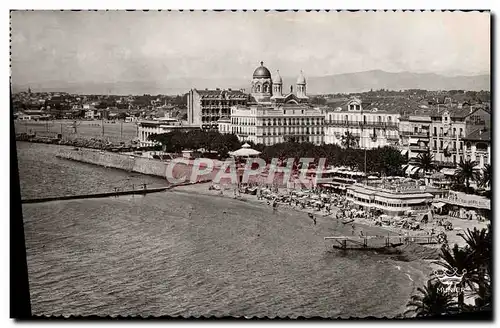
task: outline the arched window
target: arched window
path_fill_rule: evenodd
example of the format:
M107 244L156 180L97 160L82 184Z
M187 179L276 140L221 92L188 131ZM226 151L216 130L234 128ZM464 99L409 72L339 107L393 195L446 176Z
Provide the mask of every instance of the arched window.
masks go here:
M261 92L261 86L259 85L257 85L257 92Z

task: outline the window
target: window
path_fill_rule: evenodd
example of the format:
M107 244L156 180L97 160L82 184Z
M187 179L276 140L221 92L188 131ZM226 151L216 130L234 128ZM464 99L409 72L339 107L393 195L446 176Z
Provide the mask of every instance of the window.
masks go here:
M443 149L443 141L440 141L440 148L438 149Z
M463 128L460 128L459 132L460 130L459 135L461 137L463 137Z
M414 132L415 134L418 133L418 127L414 127Z
M434 131L433 135L436 136L437 134L437 127L434 127Z
M453 137L457 136L456 135L456 128L453 128Z
M437 142L438 141L434 140L434 145L433 149L437 149Z
M463 150L463 142L460 142L460 150Z
M440 130L440 136L444 135L443 134L443 127L441 127Z

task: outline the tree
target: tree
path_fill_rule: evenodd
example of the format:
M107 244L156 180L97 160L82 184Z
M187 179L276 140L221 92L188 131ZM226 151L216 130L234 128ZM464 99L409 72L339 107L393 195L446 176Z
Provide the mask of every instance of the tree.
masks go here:
M348 149L357 147L358 143L357 137L353 135L350 131L347 131L343 137L342 135L342 140L341 142L343 147Z
M470 192L470 181L473 180L477 181L479 176L477 171L474 168L476 164L475 162L470 160L466 160L464 163L463 159L459 164L456 172L455 175L458 181L463 182L461 183L465 182L466 188L466 192Z
M462 279L461 285L456 287L463 287L465 284L473 288L473 280L471 279L472 275L470 271L473 262L472 251L468 248L460 248L456 243L453 248L450 249L444 245L441 249L440 260L433 262L439 265L449 272L454 272L455 270L460 274L465 271L466 272ZM458 305L461 310L464 306L464 295L463 290L464 289L460 288L458 295Z
M421 170L426 174L431 171L435 169L435 165L433 163L434 158L433 154L429 151L422 153L417 156L417 160L416 165L417 166L419 171Z
M478 178L478 185L482 188L490 188L491 186L491 182L492 174L491 165L489 164L485 164L484 168L483 168L481 173L479 177Z
M445 291L442 284L438 281L428 280L427 285L422 288L418 287L417 291L421 294L412 295L410 300L406 305L410 308L405 313L405 315L414 313L417 317L430 316L437 316L444 315L456 312L456 302L454 302L452 295Z
M480 230L476 228L472 230L468 229L462 237L471 253L471 258L470 265L468 269L470 273L469 278L478 297L478 304L480 307L491 306L492 296L491 282L492 248L492 243L491 224L489 224L487 228Z

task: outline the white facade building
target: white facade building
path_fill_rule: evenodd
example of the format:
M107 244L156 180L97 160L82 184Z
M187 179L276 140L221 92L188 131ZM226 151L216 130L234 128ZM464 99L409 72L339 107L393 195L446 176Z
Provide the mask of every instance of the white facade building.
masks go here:
M363 103L359 98L351 98L350 100L326 113L325 126L325 144L332 144L345 145L347 132L355 139L355 146L365 149L369 149L386 146L399 146L399 132L398 127L400 114L399 113L399 108L381 103L374 102L370 103Z

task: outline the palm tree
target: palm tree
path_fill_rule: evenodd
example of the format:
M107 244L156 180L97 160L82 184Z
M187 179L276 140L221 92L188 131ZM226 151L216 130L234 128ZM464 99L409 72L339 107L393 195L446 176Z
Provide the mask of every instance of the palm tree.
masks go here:
M403 314L416 314L417 317L430 316L437 316L444 315L456 312L456 303L450 293L446 292L442 284L438 281L428 280L427 285L422 288L418 287L417 291L421 294L412 295L410 300L407 304L408 310Z
M474 167L476 166L476 162L469 160L464 161L461 161L458 166L458 169L455 174L458 180L461 181L465 181L466 187L466 192L469 192L470 186L470 181L473 180L478 180L478 175L477 171L475 171Z
M483 306L487 306L491 304L491 299L492 295L491 288L491 275L492 253L492 243L491 224L489 224L487 228L481 230L474 228L474 230L468 229L465 235L461 236L467 244L467 248L471 251L471 261L469 271L469 280L475 284L474 290L479 298L479 303Z
M478 180L478 183L481 188L487 188L491 187L491 180L492 176L491 165L489 164L485 164L481 174Z
M464 271L466 272L463 277L460 286L458 294L458 304L460 309L464 309L464 296L463 289L464 285L468 286L472 289L474 289L474 284L475 279L473 278L474 274L471 269L473 265L473 258L471 249L467 247L461 249L456 243L453 248L449 248L444 245L441 249L440 260L433 262L443 267L447 271L452 272L456 270L461 275Z
M348 149L351 148L353 148L357 146L357 138L351 132L347 131L343 137L342 135L342 146Z
M434 158L433 154L429 151L422 153L417 156L417 160L416 165L418 168L418 170L422 170L426 175L429 171L431 171L435 169L435 165L433 163Z

